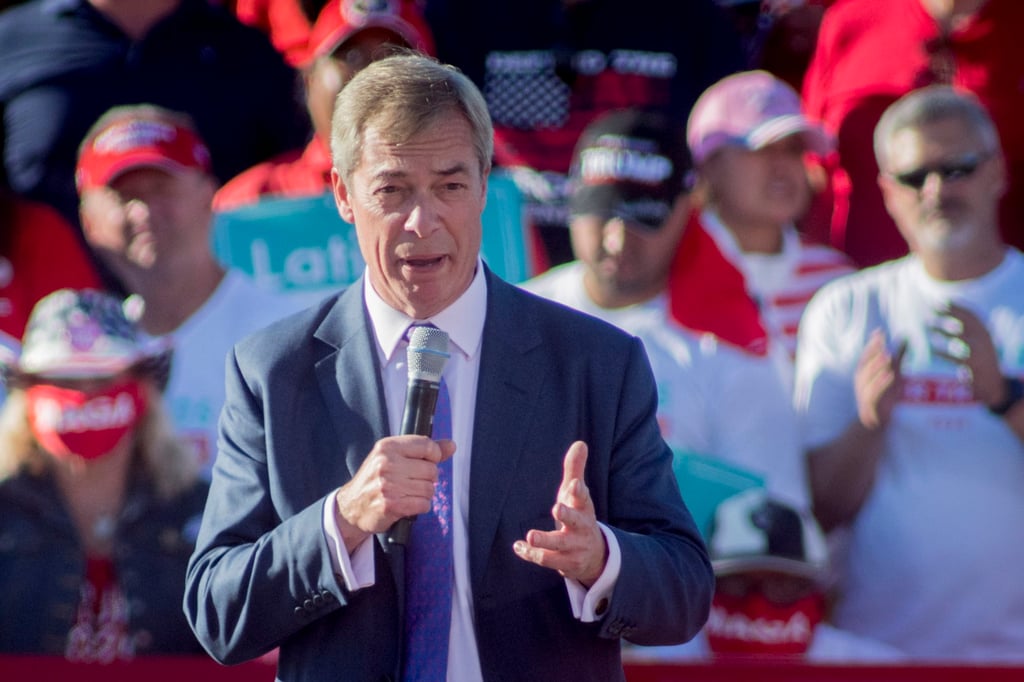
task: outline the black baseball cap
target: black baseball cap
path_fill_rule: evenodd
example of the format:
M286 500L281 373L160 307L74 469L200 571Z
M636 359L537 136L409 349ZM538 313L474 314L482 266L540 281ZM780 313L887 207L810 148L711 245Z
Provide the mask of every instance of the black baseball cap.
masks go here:
M829 564L827 543L823 532L809 512L799 510L777 499L771 498L762 488L752 488L725 499L717 506L709 532L708 549L716 576L763 570L805 577L820 583L826 579Z
M652 111L625 109L605 113L585 128L576 145L570 170L570 192L569 205L571 215L598 215L607 219L620 218L628 223L652 230L659 229L667 218L677 197L689 189L692 166L683 127L674 125L667 116Z

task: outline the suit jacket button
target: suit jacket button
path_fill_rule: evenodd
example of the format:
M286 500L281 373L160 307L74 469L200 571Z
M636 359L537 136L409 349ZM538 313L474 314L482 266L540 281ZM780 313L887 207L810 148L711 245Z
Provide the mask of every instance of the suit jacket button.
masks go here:
M311 599L307 599L303 602L302 607L305 611L310 612L314 610L314 603Z
M609 605L609 601L607 598L603 598L595 605L595 615L602 616L607 610Z
M301 617L303 617L305 612L303 611L302 607L298 606L294 608L293 612L296 616Z

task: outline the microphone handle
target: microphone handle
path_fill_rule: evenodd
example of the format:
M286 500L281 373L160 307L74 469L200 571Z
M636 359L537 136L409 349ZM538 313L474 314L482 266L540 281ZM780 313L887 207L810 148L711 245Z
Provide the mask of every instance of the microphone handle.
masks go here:
M432 436L433 419L440 387L439 383L421 379L411 379L408 385L404 410L400 433L404 435L423 435ZM401 518L395 522L389 531L387 537L390 544L406 545L410 536L412 523L416 517Z
M440 384L422 379L411 379L407 388L404 412L400 431L400 435L418 435L431 436L435 409L439 393Z

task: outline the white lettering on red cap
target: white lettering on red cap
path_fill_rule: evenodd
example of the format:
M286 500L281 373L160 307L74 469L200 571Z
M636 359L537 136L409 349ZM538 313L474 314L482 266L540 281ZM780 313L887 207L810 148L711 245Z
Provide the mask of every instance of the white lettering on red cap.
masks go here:
M115 124L98 136L93 143L93 147L97 152L108 153L119 153L141 147L148 147L160 142L168 142L174 140L177 135L177 127L159 121L143 120L134 120Z
M399 12L397 0L347 0L342 3L341 13L346 22L353 26L364 26L373 14L386 14L398 17Z
M80 407L63 409L58 401L50 399L40 400L37 406L36 421L39 426L49 428L59 433L77 433L122 427L133 422L136 416L135 404L130 393L122 392L113 397L100 396L87 402Z
M706 627L711 634L738 640L767 644L799 643L808 641L812 633L810 619L802 612L796 612L787 620L771 619L760 617L753 619L742 613L731 613L720 607L712 607Z

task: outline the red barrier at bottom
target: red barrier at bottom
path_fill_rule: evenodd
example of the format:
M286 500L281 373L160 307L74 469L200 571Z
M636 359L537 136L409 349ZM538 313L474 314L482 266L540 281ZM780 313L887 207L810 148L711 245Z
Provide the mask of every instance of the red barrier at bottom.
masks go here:
M22 656L6 656L0 656L0 681L9 682L274 682L276 666L273 662L255 661L233 666L224 666L211 659L200 656L164 656L140 658L132 661L105 664L97 663L74 663L58 657Z
M753 662L731 663L720 662L713 664L630 664L626 666L627 682L884 682L1019 682L1024 679L1024 667L980 666L945 666L908 664L879 666L875 665L854 665L790 664Z
M960 682L967 680L982 682L1017 682L1024 679L1024 667L901 665L888 666L769 664L746 663L686 664L630 664L625 667L628 682L808 682ZM205 657L151 657L108 664L90 664L72 663L57 657L0 656L0 681L20 682L274 682L276 666L272 661L260 660L233 666L223 666Z

